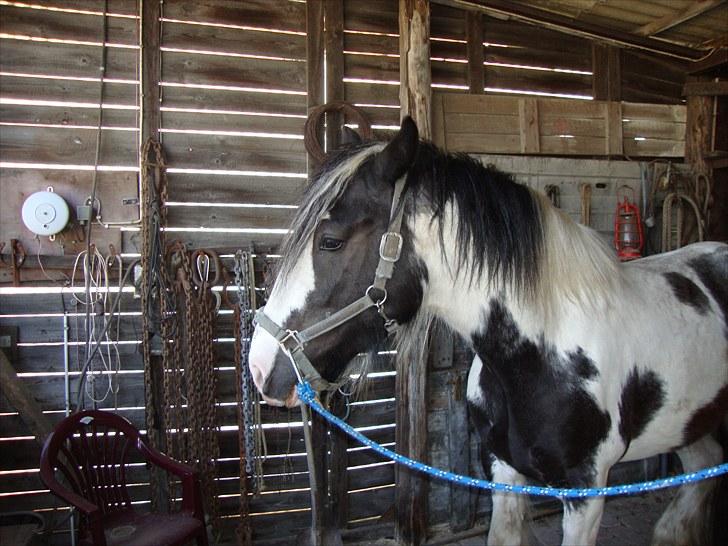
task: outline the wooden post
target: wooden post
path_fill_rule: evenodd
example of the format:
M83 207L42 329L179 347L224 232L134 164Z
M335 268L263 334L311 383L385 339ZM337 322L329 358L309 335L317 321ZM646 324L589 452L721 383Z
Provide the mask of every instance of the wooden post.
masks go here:
M710 167L706 160L706 156L712 149L713 127L713 97L704 95L689 95L687 99L685 157L686 162L692 164L695 171L699 173L710 174ZM689 83L705 80L697 76L693 76L688 79Z
M430 9L429 0L399 0L400 59L400 111L402 117L409 115L416 121L421 138L432 139L431 118L431 78L429 41ZM397 428L396 437L397 450L415 459L424 460L427 453L426 362L404 362L398 358L396 385L397 408L396 413ZM398 544L417 545L425 541L427 528L427 479L400 465L396 470L396 511L395 533Z
M402 117L409 115L416 121L421 138L430 139L432 135L430 114L431 110L431 78L429 36L430 20L429 0L400 0L399 4L400 58L400 111Z
M467 46L468 74L469 92L473 94L484 94L485 79L483 35L483 18L482 13L470 11L466 11L466 18Z
M615 46L592 43L593 95L595 100L616 101L621 101L621 50Z
M325 101L329 102L343 100L345 94L343 81L344 71L344 63L343 0L326 0L324 10L324 40L326 56L326 92ZM341 129L345 121L343 114L334 112L326 114L326 151L335 150L340 143Z
M140 17L141 111L140 143L142 147L149 137L159 141L159 130L161 123L160 69L161 57L160 47L161 37L160 17L161 13L161 0L142 0L140 7ZM146 416L147 433L150 445L164 452L166 440L163 401L163 364L161 356L157 354L150 354L150 361L153 414ZM154 466L150 471L152 484L152 490L155 496L152 500L153 510L166 511L169 506L169 495L166 472ZM143 343L149 346L152 342L153 332L143 332ZM145 196L140 194L140 207L144 207Z
M38 443L43 445L47 436L52 432L53 427L49 419L44 415L31 393L17 376L16 372L4 351L0 350L0 384L3 393L12 406L16 408L20 417L26 424Z

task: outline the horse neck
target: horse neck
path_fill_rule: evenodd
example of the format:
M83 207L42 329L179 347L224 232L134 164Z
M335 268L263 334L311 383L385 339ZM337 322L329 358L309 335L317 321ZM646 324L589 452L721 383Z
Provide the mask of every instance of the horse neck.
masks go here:
M423 301L423 310L445 321L451 328L467 338L484 324L493 299L507 307L524 332L543 335L545 323L554 333L559 327L559 318L579 308L610 305L610 294L618 283L620 273L616 262L594 232L577 224L539 195L533 194L539 202L544 224L544 242L541 263L530 265L539 271L537 283L527 292L497 278L491 279L487 268L472 275L470 270L461 268L457 250L457 211L455 207L448 207L440 222L432 220L431 214L424 212L417 214L409 224L414 234L416 252L425 265L428 275ZM465 263L473 263L473 259L466 259Z

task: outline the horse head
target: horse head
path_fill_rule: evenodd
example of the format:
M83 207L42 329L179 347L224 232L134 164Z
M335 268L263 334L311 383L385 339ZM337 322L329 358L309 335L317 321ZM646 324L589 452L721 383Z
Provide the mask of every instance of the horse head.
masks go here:
M422 301L422 285L416 273L417 263L404 225L401 230L404 236L388 234L394 217L399 214L400 221L407 202L403 191L406 176L420 145L417 128L411 118L405 118L397 135L387 144L357 142L328 159L304 193L301 204L294 218L278 272L263 313L259 313L250 351L249 364L254 383L269 404L293 406L299 402L294 388L298 380L312 373L327 382L337 382L351 358L374 347L388 335L384 324L405 323L413 317ZM297 352L310 366L296 366L290 355ZM353 303L357 310L337 320L339 310L350 308ZM305 334L323 323L312 339ZM388 275L380 277L380 267L390 270Z

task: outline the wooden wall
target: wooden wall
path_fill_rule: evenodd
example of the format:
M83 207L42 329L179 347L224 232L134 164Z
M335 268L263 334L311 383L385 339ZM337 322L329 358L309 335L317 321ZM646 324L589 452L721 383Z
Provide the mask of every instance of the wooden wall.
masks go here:
M178 0L162 4L160 46L161 137L169 166L169 239L180 238L192 248L215 247L228 256L236 248L256 250L258 271L272 263L308 174L302 134L307 111L306 2L290 0ZM0 242L20 238L28 252L28 264L41 261L68 269L84 244L75 232L61 238L65 246L43 242L43 248L19 222L18 211L27 194L51 185L73 205L82 204L89 193L94 163L102 28L102 0L39 0L31 4L9 1L0 5ZM482 43L482 92L591 98L594 91L593 44L589 41L517 22L485 17L473 28L465 12L432 4L432 82L438 93L467 93L471 87L473 66L467 43ZM139 130L139 23L137 2L109 0L107 52L99 183L104 221L134 221L139 209L121 199L137 197ZM14 294L8 285L0 287L0 328L17 331L18 346L12 362L44 410L55 422L63 417L64 404L64 314L69 325L71 369L78 370L76 346L83 342L82 307L38 271L22 273L36 286ZM399 124L399 76L397 2L393 0L344 0L343 4L344 98L364 109L379 136L388 136ZM269 454L264 465L266 493L251 500L253 527L258 544L285 541L310 524L309 493L299 413L264 408ZM40 484L37 469L39 448L7 400L0 395L0 512L26 508L46 511L62 505ZM219 470L222 513L230 524L236 523L238 478L231 310L221 310L217 335L221 459ZM351 528L379 521L394 503L394 466L350 442L347 452L345 486L349 493L345 518ZM122 360L118 397L105 400L100 407L113 407L143 429L144 419L139 300L130 292L123 296L119 349ZM621 86L622 100L679 103L680 65L626 50L621 52ZM349 421L374 439L392 447L394 440L394 377L386 354L365 398L351 407ZM137 227L131 224L122 229L94 227L94 241L106 252L110 242L130 261L142 248ZM435 412L446 410L443 395L465 372L457 366L437 371L430 394ZM451 495L435 485L431 492L432 525L451 522ZM431 418L432 461L445 463L446 421L441 412ZM150 496L145 473L137 468L134 495L141 503ZM7 283L11 277L3 268L0 280Z

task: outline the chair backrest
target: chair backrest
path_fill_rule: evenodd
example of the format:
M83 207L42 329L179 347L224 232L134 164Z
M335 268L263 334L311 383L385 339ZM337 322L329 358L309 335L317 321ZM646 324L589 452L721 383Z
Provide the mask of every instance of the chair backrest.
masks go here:
M89 410L70 415L58 424L45 443L41 457L41 475L46 484L53 490L62 482L74 492L98 507L104 514L130 508L131 500L127 487L127 462L131 450L136 450L140 439L138 430L127 420L113 413L95 410Z

